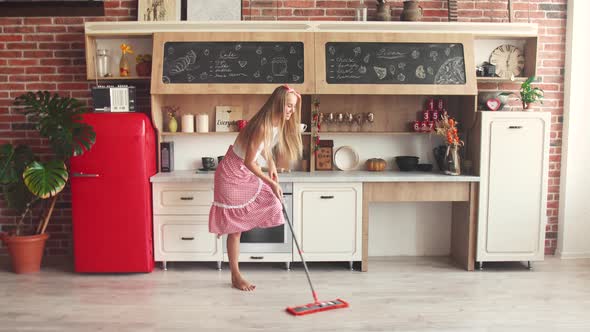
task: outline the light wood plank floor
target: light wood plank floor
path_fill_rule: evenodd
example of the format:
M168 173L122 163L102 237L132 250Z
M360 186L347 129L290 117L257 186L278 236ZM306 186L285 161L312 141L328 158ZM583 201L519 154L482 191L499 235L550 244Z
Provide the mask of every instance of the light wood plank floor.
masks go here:
M549 257L544 262L536 263L532 272L519 263L488 264L483 272L465 272L449 264L447 258L371 258L369 273L349 272L347 263L311 264L312 279L321 300L331 300L339 297L351 303L351 307L299 317L290 316L284 312L284 307L309 303L311 299L302 266L296 264L290 272L285 271L282 264L242 264L244 275L257 284L256 292L248 293L230 289L227 264L220 273L212 263L169 263L169 271L163 271L158 267L152 274L98 275L83 275L72 273L71 267L57 266L44 267L39 275L17 275L9 272L7 264L0 265L0 331L282 331L570 331L590 331L590 260L565 260Z

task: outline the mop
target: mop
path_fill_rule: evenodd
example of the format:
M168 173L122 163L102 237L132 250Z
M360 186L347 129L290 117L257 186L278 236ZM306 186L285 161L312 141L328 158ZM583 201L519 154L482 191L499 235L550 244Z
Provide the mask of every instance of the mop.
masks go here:
M298 242L296 237L294 233L293 227L286 212L285 207L283 203L283 213L286 220L288 224L290 229L299 254L303 263L308 282L313 296L314 302L303 305L291 307L287 307L286 311L293 315L297 316L315 313L317 312L330 310L334 309L345 308L349 306L349 304L341 299L337 299L332 301L319 301L311 281L307 265L304 259Z

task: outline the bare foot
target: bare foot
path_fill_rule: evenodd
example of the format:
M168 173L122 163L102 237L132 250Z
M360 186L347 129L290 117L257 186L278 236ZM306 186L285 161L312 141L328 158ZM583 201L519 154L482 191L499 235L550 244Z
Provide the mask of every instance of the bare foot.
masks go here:
M233 276L232 274L232 287L244 291L252 291L254 290L256 286L250 283L246 280L241 275Z

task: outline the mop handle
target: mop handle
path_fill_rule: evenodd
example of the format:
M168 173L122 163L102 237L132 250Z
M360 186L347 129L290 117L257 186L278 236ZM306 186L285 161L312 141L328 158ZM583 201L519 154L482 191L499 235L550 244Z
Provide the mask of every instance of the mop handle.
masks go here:
M303 257L300 247L294 232L293 227L289 219L284 203L282 205L284 217L288 224L292 234L292 236L297 248L297 250L303 263L308 282L311 289L313 298L315 303L319 302L318 299L317 295L312 284L312 283L306 262Z

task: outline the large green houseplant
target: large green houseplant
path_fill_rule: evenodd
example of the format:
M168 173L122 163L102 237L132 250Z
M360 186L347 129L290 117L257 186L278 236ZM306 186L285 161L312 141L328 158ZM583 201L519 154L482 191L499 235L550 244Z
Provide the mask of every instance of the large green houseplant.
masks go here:
M18 111L25 115L29 121L34 123L41 137L46 139L53 154L49 157L39 158L28 145L15 145L8 143L0 146L0 183L7 206L18 213L16 225L10 233L5 232L0 234L4 243L8 246L15 272L19 273L39 271L39 269L45 242L49 235L45 231L55 206L58 195L65 187L69 179L67 166L71 157L80 155L91 148L95 141L96 135L92 127L82 122L82 114L88 110L81 102L73 98L61 96L44 91L26 93L16 98L14 104L18 107ZM24 224L29 213L37 222L37 226ZM41 211L40 216L33 216L37 211Z

